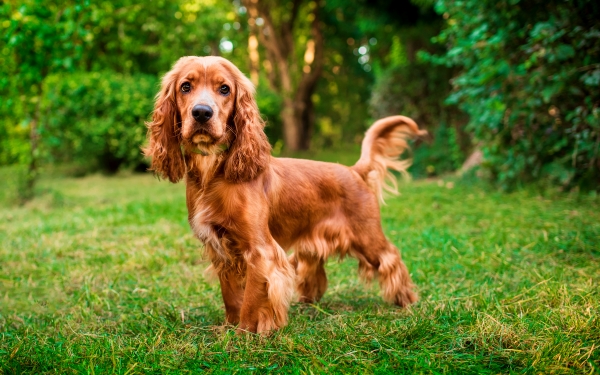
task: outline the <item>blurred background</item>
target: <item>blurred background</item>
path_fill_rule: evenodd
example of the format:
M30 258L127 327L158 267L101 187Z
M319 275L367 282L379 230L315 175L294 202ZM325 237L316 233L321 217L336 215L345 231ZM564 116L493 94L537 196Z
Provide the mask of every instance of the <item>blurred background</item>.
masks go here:
M465 163L477 166L465 174L469 178L487 180L495 187L508 190L531 184L556 187L565 190L599 190L600 178L600 2L593 0L438 0L234 0L71 1L27 0L0 2L0 178L4 181L0 201L24 202L36 195L35 180L46 173L75 176L97 173L113 174L123 171L145 171L148 163L139 151L145 140L145 121L150 117L160 78L181 55L220 55L234 62L257 85L257 102L268 125L266 131L276 156L289 155L352 164L357 159L363 132L377 118L398 113L412 117L433 135L431 141L414 145L414 177L432 177L460 171Z

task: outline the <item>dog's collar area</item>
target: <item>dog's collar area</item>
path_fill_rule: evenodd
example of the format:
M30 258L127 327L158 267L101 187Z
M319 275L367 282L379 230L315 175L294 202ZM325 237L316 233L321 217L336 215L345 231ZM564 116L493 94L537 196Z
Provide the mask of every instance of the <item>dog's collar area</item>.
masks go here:
M218 144L215 152L208 152L198 149L196 149L190 150L191 153L198 154L202 156L215 155L221 154L229 149L229 145L225 144ZM181 145L181 150L184 155L185 153L185 148Z

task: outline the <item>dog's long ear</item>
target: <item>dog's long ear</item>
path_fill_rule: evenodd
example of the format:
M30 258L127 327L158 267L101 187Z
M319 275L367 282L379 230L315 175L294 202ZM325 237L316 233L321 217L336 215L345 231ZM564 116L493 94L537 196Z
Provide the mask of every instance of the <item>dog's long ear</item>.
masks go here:
M226 161L224 170L226 179L232 182L243 182L253 180L268 166L271 147L263 130L264 126L264 122L261 118L259 112L258 107L254 98L254 87L250 80L241 73L235 66L230 67L236 77L236 96L235 111L233 119L236 134L229 151L229 155Z
M150 170L154 170L158 175L175 183L182 179L186 171L185 163L180 146L180 125L181 119L177 107L175 95L176 89L175 85L178 77L176 66L162 78L161 91L157 94L151 122L146 123L148 130L147 136L149 141L148 146L143 149L144 155L152 158Z

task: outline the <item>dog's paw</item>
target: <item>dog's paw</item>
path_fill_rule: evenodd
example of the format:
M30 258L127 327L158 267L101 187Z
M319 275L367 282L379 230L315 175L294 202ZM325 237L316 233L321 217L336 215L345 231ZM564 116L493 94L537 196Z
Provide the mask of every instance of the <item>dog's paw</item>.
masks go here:
M266 309L261 309L258 313L246 319L242 318L237 330L237 334L250 333L255 333L259 334L266 335L282 327L276 322L275 316L272 310L270 311Z
M395 297L394 303L398 306L404 308L414 303L418 300L418 295L410 289L406 288L398 292Z

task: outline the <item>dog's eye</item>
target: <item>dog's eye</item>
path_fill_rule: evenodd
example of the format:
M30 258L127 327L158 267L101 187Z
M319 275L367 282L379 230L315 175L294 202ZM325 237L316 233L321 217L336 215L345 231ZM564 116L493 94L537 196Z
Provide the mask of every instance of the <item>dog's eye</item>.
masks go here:
M181 90L183 93L187 93L191 91L191 86L189 82L184 82L181 86Z
M226 85L222 85L219 90L219 91L221 94L226 96L227 95L230 93L230 87Z

